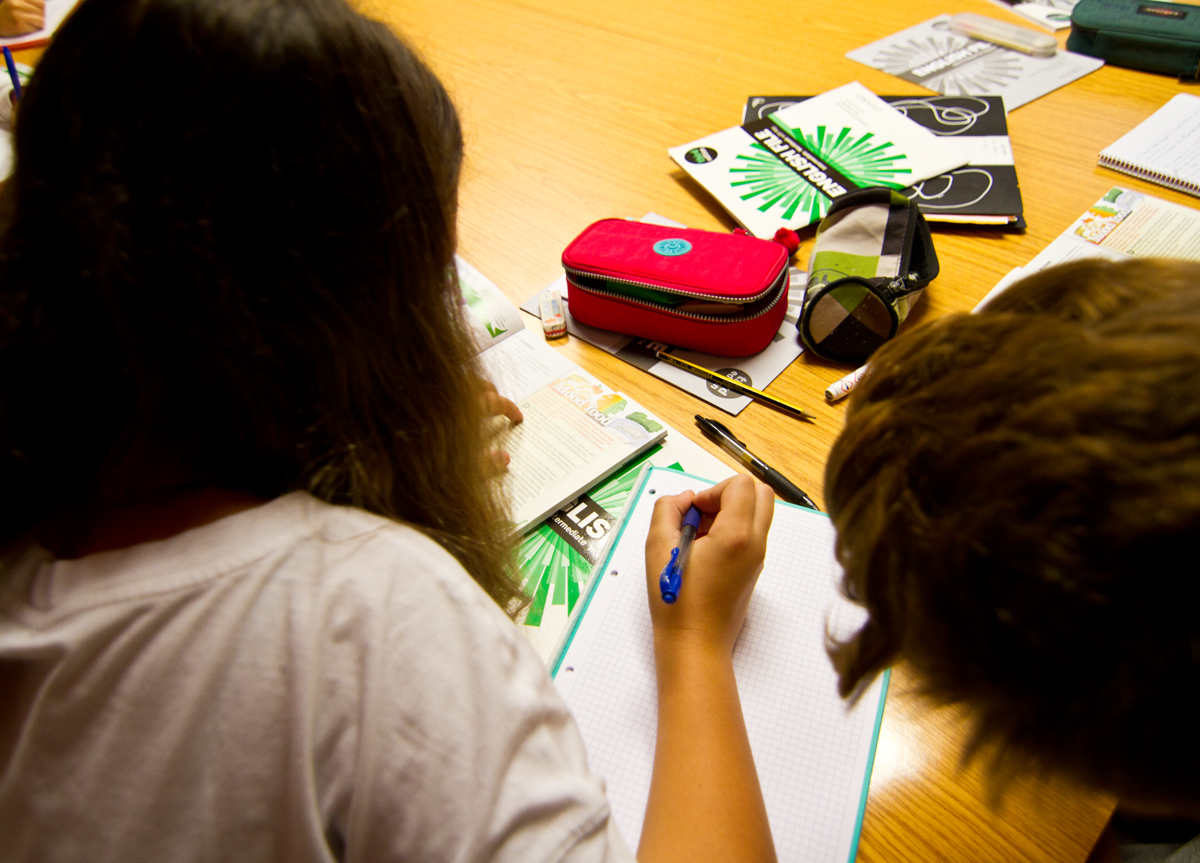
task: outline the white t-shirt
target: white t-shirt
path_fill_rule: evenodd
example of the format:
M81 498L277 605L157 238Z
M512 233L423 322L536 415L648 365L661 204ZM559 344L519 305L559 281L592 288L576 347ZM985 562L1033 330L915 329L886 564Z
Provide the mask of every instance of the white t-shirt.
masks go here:
M0 580L0 855L2 861L403 861L632 861L611 817L602 782L589 772L580 734L539 660L514 626L446 551L417 531L351 508L329 506L299 492L159 542L72 560L54 560L41 548L7 558Z

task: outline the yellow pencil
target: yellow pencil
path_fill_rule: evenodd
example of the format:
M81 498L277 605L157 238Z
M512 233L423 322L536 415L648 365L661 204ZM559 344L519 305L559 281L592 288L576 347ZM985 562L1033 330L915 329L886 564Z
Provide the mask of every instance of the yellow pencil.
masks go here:
M806 420L812 421L813 417L801 408L783 400L774 397L719 373L676 357L662 351L656 351L656 356L661 360L676 366L729 390L748 397Z

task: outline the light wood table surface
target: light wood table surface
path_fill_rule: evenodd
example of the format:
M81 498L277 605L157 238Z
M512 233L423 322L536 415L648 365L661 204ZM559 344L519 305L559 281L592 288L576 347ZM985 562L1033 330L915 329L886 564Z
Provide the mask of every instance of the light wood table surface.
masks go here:
M708 0L685 3L660 0L356 0L360 10L393 26L423 53L457 99L466 132L467 158L460 196L459 251L519 304L560 276L560 251L584 226L599 218L656 212L697 228L729 230L735 222L668 158L666 149L735 124L748 94L819 93L856 79L880 94L923 93L917 86L845 59L843 53L944 12L972 11L1020 23L1021 18L981 0L948 6L929 0L856 4L823 0L766 6ZM964 725L949 711L932 711L907 692L912 682L897 668L883 722L859 851L860 861L1084 861L1106 821L1113 802L1054 781L1025 780L1011 788L999 810L990 809L980 767L958 768ZM1008 120L1029 228L1023 235L976 228L934 228L941 271L903 328L958 310L969 310L1010 268L1026 263L1111 186L1118 183L1188 205L1195 199L1096 167L1096 153L1188 86L1168 77L1107 67L1011 113ZM767 390L814 411L816 423L803 424L755 404L727 423L751 448L823 504L823 463L843 423L844 404L825 405L822 390L848 370L804 355ZM712 451L691 420L704 403L573 338L560 350ZM801 263L812 245L812 228L802 233Z

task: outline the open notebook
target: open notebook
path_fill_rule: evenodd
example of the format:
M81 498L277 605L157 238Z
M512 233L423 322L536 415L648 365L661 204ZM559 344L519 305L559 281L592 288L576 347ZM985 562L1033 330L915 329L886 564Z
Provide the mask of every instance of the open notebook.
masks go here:
M1098 163L1103 166L1200 197L1200 97L1180 92L1140 124L1100 152Z
M827 626L843 636L863 621L863 614L840 597L836 586L840 573L833 556L833 531L827 516L777 501L766 561L735 651L735 667L744 715L780 861L852 861L855 855L887 684L886 676L873 685L852 710L837 696L835 676L823 646ZM660 496L710 484L677 470L646 469L634 491L626 520L603 561L586 602L582 603L550 668L556 683L575 716L587 747L591 767L605 779L616 823L634 848L638 844L651 776L656 730L656 689L643 553L653 502Z
M485 276L460 257L455 258L463 302L483 367L497 391L517 404L525 419L514 427L502 418L496 418L499 433L492 443L512 458L502 478L505 494L511 505L515 531L523 534L559 508L665 438L667 426L635 402L613 390L544 342L543 337L527 330L516 306Z

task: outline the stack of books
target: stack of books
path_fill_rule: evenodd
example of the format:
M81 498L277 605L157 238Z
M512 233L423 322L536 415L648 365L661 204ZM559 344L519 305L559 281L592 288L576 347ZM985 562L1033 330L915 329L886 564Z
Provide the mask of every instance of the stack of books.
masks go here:
M998 96L876 96L854 82L819 96L751 96L744 107L741 125L668 150L672 158L718 200L735 219L757 237L771 238L780 227L799 229L822 219L834 199L856 188L881 185L894 188L915 199L929 221L1023 229L1023 207L1008 134L1003 101Z

